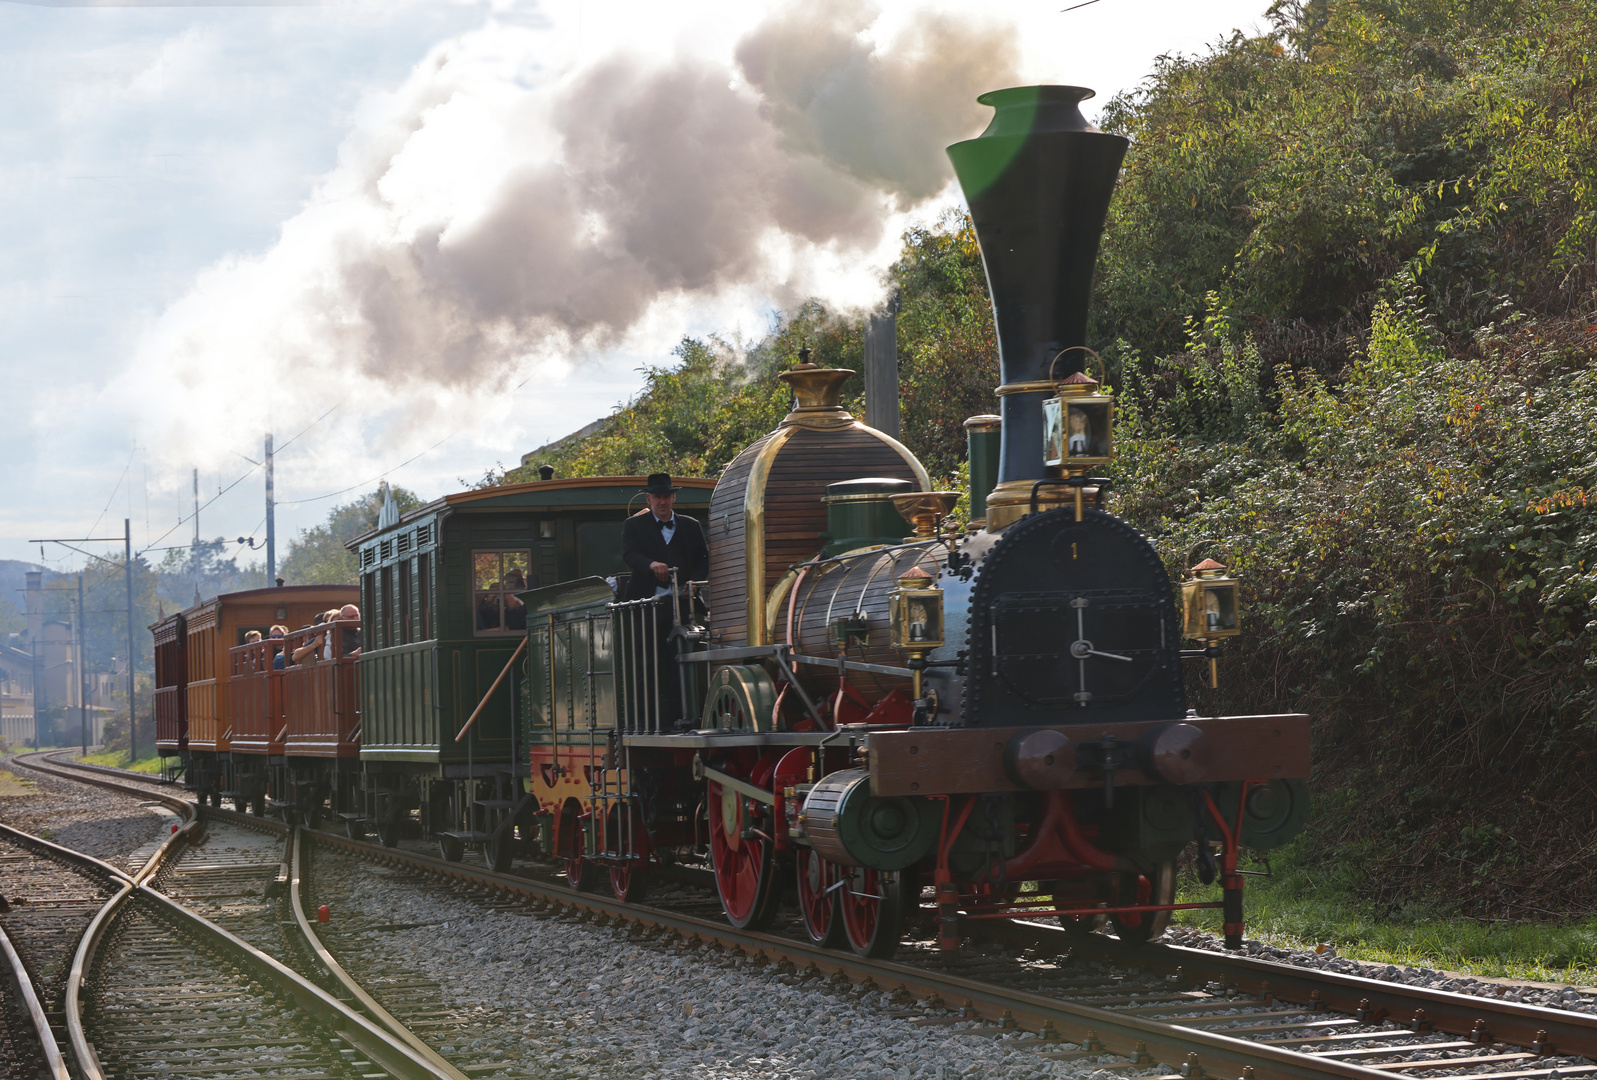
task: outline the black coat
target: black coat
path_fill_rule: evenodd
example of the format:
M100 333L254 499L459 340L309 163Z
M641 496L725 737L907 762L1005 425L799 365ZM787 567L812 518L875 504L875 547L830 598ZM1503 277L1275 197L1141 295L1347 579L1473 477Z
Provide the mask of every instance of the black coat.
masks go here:
M703 530L698 521L679 513L675 515L676 527L669 545L665 543L653 513L646 511L628 518L623 527L623 558L632 573L623 600L647 599L653 596L657 585L661 584L650 569L651 562L662 562L679 570L677 578L679 586L691 580L707 580L709 568L709 553Z

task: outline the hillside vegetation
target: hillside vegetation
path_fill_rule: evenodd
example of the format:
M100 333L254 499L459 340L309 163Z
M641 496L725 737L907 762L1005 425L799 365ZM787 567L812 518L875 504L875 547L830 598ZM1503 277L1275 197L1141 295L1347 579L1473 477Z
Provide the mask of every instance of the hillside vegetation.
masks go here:
M1204 711L1304 710L1315 716L1319 808L1309 834L1286 856L1316 888L1337 887L1375 912L1513 919L1590 915L1597 888L1597 458L1597 149L1592 62L1597 55L1597 12L1589 4L1526 0L1317 0L1276 4L1274 34L1230 39L1199 58L1163 58L1138 90L1106 104L1102 126L1133 138L1100 256L1092 335L1121 397L1116 509L1155 538L1175 574L1202 540L1245 580L1247 633L1228 650L1219 693L1192 686ZM691 339L599 433L548 460L565 474L672 472L713 475L747 442L773 427L789 403L774 374L808 340L819 363L860 368L862 326L811 304L782 318L767 339L747 349ZM898 265L904 439L938 477L959 473L963 417L992 409L996 350L978 254L965 220L907 234Z

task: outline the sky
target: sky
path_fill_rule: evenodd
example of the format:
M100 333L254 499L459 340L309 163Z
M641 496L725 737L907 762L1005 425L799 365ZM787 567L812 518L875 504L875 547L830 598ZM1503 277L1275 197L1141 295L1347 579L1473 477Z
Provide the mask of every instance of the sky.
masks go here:
M608 413L638 390L642 365L665 363L684 334L757 341L776 311L812 295L843 311L874 307L903 229L959 203L941 147L979 132L989 114L975 94L1008 85L1057 81L1095 88L1089 119L1114 93L1136 87L1161 53L1199 54L1234 30L1261 31L1266 0L1100 0L1063 12L1069 1L636 3L629 0L352 0L319 4L95 0L0 3L0 338L5 420L0 426L0 556L73 570L84 557L31 539L119 536L128 517L135 547L153 560L194 538L193 470L198 469L201 536L264 539L263 438L275 432L278 559L293 536L384 478L432 499Z

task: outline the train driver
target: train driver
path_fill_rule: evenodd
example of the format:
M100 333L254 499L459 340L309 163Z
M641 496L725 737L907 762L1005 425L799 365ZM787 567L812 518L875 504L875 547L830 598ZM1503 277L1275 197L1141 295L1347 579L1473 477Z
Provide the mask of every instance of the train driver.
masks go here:
M670 595L671 571L676 569L678 586L685 596L687 582L707 579L710 558L704 532L697 520L674 513L673 507L679 487L673 486L668 473L650 474L644 492L648 509L628 518L622 529L623 558L631 573L623 600L642 600ZM659 703L662 717L675 717L680 711L678 665L666 656L664 646L674 621L669 607L662 603L654 615L654 646L659 652Z

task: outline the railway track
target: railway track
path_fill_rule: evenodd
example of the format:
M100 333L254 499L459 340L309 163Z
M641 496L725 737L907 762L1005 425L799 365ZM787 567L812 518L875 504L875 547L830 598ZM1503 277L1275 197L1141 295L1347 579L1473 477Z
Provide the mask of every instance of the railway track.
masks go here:
M207 862L205 852L184 866L177 854L194 851L205 827L192 804L165 793L157 797L183 815L185 822L136 875L15 830L5 830L4 839L34 855L27 873L40 881L65 869L98 882L94 895L70 897L52 891L45 899L75 915L76 922L34 926L18 951L27 985L60 995L60 1027L39 1049L49 1064L49 1043L78 1080L234 1075L331 1080L390 1077L400 1080L464 1080L464 1076L425 1054L274 957L154 888L158 881L246 929L262 930L267 922L254 890L262 868L282 865L249 857ZM32 757L19 765L141 795L149 790L105 777L81 777L76 770Z
M695 913L622 903L555 884L321 833L303 833L302 843L454 884L496 903L521 902L537 914L627 927L632 934L733 955L774 968L773 977L799 983L814 979L883 990L905 1006L898 1014L966 1035L996 1035L1022 1030L1038 1033L1033 1052L1066 1060L1096 1059L1114 1069L1168 1077L1430 1077L1465 1074L1484 1080L1556 1080L1597 1075L1597 1017L1185 948L1154 945L1130 951L1105 938L1081 940L1038 924L1014 923L988 927L987 947L956 954L938 953L928 941L910 941L897 961L865 960L776 934L741 931ZM206 811L208 817L231 818L230 812Z

